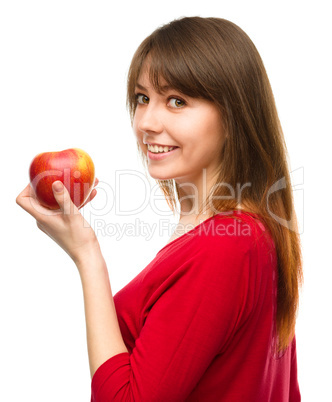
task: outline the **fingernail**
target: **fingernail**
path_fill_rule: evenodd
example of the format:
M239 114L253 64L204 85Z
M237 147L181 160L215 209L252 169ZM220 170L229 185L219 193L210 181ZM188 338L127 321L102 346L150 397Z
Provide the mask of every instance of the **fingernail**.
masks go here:
M63 189L63 185L61 181L57 181L53 183L53 187L54 191L59 192L61 192Z

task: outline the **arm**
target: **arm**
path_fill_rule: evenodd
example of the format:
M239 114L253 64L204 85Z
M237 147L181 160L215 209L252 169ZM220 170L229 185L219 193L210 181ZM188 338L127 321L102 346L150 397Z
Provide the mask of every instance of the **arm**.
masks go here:
M91 378L99 366L110 358L120 353L128 352L123 340L120 330L114 305L112 292L107 269L102 253L94 252L82 261L76 263L81 278L84 300L87 336L87 342L90 368Z
M55 211L44 208L37 201L30 184L19 194L15 202L36 219L38 228L51 238L66 251L75 263L78 269L82 283L86 318L88 349L91 377L99 365L112 356L127 351L121 335L113 302L113 298L106 265L100 250L99 243L94 232L71 201L69 194L65 187L61 186L60 191L56 191L53 184L54 195L61 209ZM96 195L96 190L93 190L87 203Z

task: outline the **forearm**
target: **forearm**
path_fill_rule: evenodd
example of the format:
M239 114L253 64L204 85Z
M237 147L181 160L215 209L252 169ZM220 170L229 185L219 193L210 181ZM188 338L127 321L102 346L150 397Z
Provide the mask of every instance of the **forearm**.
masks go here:
M76 264L80 274L83 290L88 350L91 378L99 366L107 360L115 355L128 351L125 345L120 331L115 308L106 264L101 252L96 251L83 260L85 261Z

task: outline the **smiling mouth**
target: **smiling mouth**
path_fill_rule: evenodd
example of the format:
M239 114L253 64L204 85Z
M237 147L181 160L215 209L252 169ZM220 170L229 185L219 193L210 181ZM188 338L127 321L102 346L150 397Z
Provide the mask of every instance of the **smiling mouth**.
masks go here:
M159 161L167 159L176 153L176 152L179 147L174 147L173 149L166 152L162 151L163 152L152 152L148 150L147 152L147 156L150 161Z
M168 147L170 146L166 146L150 145L149 144L147 145L148 151L149 151L155 154L160 153L166 153L171 151L179 147L174 146Z

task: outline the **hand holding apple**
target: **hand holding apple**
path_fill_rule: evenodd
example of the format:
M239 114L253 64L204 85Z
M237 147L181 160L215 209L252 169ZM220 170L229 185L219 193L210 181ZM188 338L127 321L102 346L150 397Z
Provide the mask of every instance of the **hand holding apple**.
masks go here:
M79 208L84 205L90 194L93 188L95 179L95 171L94 164L90 156L84 151L78 148L74 148L58 152L47 152L38 154L31 162L29 172L31 185L40 204L50 209L59 209L59 206L54 196L52 189L53 182L60 180L67 189L70 195L72 202Z
M83 151L75 149L56 153L51 157L52 153L46 153L37 155L32 162L30 168L31 183L20 193L16 199L17 204L35 218L38 228L46 234L68 253L77 265L92 253L100 253L99 243L93 230L79 211L79 207L91 201L96 195L96 190L92 187L98 184L98 179L94 179L94 168L90 157ZM81 158L76 156L81 154Z

